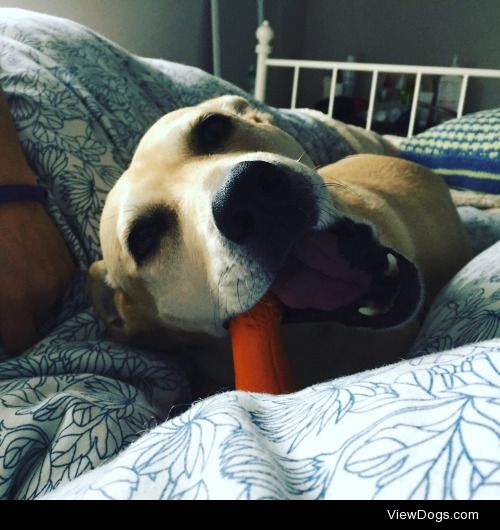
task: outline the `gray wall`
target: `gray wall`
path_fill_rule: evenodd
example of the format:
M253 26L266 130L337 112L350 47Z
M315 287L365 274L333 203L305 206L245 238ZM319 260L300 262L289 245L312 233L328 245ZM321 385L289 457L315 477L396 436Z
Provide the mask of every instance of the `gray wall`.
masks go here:
M439 65L449 65L454 54L458 54L461 66L500 68L500 0L266 0L265 13L275 31L273 56L344 60L350 53L363 61ZM134 52L143 56L159 57L196 66L211 72L210 0L0 0L0 6L13 6L36 10L70 18L89 26ZM221 0L222 76L244 88L248 88L248 67L255 64L256 0ZM291 72L271 70L269 100L273 104L288 104L291 88ZM485 89L475 89L465 108L481 105L500 106L500 82L489 82ZM321 76L304 72L302 79L310 82L313 88L300 85L299 104L310 105L316 101L320 92Z
M320 59L344 60L350 53L365 61L435 65L450 65L454 54L458 54L461 65L488 68L500 68L500 0L351 0L347 1L309 0L305 30L304 55Z
M453 55L458 54L460 66L500 69L500 0L308 0L304 39L303 58L345 60L348 55L355 55L360 61L433 65L447 66L451 64ZM500 82L490 81L484 91L476 90L468 106L480 103L492 106L500 106Z
M255 51L256 41L255 33L257 26L257 12L255 0L220 0L221 20L221 67L223 77L247 90L249 84L248 73L249 67L255 67ZM304 25L308 3L304 0L267 0L265 7L265 15L275 32L275 38L273 44L273 55L278 56L300 57L303 47Z
M206 0L0 0L0 7L17 7L34 10L71 19L90 27L138 55L162 58L200 67L206 70L211 70L210 2Z

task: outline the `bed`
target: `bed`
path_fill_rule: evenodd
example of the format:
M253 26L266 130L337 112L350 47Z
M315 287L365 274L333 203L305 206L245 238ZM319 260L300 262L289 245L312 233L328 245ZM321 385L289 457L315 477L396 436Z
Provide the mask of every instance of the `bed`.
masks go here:
M90 306L84 290L88 264L99 258L98 223L105 195L127 165L141 135L150 124L170 110L225 93L245 94L240 89L195 68L134 56L90 30L69 21L15 9L0 9L0 82L7 95L23 147L42 185L49 189L49 211L63 232L80 270L60 309L45 325L45 339L21 356L0 363L0 497L6 499L382 499L464 499L499 498L500 486L500 216L493 187L488 189L485 209L465 205L461 214L473 241L476 255L439 294L408 357L393 365L322 383L285 397L228 391L192 404L187 375L174 359L110 342ZM304 142L304 147L318 166L351 154L341 135L313 114L295 109L282 110L266 107L280 126ZM467 119L466 127L487 127L484 148L462 175L500 183L500 112L497 108ZM413 160L434 153L438 170L443 159L469 162L471 157L455 148L450 159L441 139L451 132L441 129L408 139L401 152Z

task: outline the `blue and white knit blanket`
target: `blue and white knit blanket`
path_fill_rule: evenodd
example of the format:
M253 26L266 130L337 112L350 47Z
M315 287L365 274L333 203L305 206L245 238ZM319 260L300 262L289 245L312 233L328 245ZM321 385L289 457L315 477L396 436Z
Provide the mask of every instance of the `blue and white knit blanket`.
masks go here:
M400 148L403 157L431 168L442 176L452 187L492 194L500 194L500 108L479 112L446 122L412 138L403 141Z

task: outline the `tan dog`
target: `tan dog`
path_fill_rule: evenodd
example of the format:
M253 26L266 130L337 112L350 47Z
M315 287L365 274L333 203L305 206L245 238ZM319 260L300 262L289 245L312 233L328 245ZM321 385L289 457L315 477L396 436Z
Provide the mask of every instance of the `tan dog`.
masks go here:
M115 338L165 350L183 351L195 365L201 394L232 384L232 365L226 326L231 317L252 307L270 288L283 303L287 346L300 386L396 360L406 352L418 328L417 313L470 257L465 234L445 184L438 176L420 166L392 157L369 155L353 156L317 171L299 144L241 98L228 96L168 114L151 127L141 141L130 166L109 193L101 219L102 261L92 264L88 285L95 308Z

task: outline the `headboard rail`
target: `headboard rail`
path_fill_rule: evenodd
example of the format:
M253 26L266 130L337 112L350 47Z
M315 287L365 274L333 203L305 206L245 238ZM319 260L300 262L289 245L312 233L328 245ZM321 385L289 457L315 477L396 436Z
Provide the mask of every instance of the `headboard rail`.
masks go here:
M500 79L500 70L492 69L426 66L371 63L362 63L338 61L324 61L293 59L279 59L269 58L272 50L271 44L274 34L268 22L264 21L257 30L256 34L258 43L256 47L257 59L255 86L255 98L259 101L265 101L267 74L268 67L293 68L293 81L290 108L296 108L300 69L331 70L331 80L327 114L331 117L333 113L337 75L340 70L344 71L365 72L372 73L366 124L364 128L371 130L375 105L378 77L380 73L408 74L415 76L415 84L412 97L409 123L407 131L408 137L413 135L421 86L422 75L449 76L458 76L462 78L459 97L456 112L458 117L462 116L470 77L477 78Z

